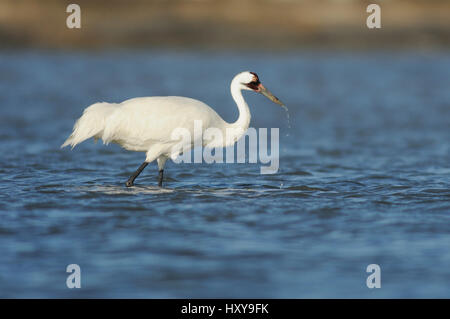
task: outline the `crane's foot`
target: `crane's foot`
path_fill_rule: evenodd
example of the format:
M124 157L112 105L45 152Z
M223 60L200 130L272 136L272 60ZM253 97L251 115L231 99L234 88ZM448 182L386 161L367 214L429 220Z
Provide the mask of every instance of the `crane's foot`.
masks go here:
M162 187L163 177L163 171L165 170L159 170L158 186L161 187Z
M134 185L134 181L148 164L148 162L145 162L141 164L141 165L136 171L128 180L125 184L128 187L130 187Z
M130 180L129 180L125 183L126 187L130 187L134 185L134 181Z

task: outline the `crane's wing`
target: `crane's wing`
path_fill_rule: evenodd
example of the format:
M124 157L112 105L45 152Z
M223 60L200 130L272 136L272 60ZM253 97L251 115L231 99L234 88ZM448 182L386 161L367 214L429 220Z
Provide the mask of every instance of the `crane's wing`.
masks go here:
M122 102L116 110L106 120L104 132L102 138L105 143L114 142L119 144L127 149L139 151L145 151L150 146L157 143L169 143L173 140L171 136L175 129L180 128L188 130L193 137L194 131L194 121L201 121L203 130L211 126L216 127L223 123L221 117L211 108L203 102L189 98L168 96L170 97L149 97L135 98Z

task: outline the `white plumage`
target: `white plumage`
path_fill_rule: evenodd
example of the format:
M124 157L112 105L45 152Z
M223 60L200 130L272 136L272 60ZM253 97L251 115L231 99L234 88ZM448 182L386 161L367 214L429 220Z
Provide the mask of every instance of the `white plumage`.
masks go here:
M241 90L252 90L263 94L279 105L283 104L261 84L256 74L251 72L242 72L235 76L231 84L231 92L239 110L239 119L233 123L227 123L211 108L203 102L190 98L173 96L163 97L144 97L127 100L119 104L102 102L93 104L85 109L82 116L76 121L72 133L61 147L70 146L74 147L78 144L90 138L102 139L105 144L111 143L117 143L127 150L134 151L146 152L146 160L127 182L126 186L132 186L135 179L145 167L149 163L157 159L159 170L159 185L162 186L162 181L164 165L167 159L175 157L184 150L190 149L195 144L193 140L179 148L174 148L180 141L171 138L173 130L182 128L188 131L194 137L194 121L201 121L203 131L209 128L216 128L222 131L224 136L227 129L237 129L238 135L233 138L231 143L240 138L249 127L250 119L250 112L247 104L242 96ZM229 146L225 142L222 146ZM205 146L205 141L200 142Z

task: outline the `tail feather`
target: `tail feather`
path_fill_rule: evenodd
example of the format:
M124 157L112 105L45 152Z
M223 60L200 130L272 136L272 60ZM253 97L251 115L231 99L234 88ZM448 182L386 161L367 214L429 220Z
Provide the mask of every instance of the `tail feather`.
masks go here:
M61 146L61 148L65 147L69 145L73 148L78 144L92 137L97 141L102 135L105 128L105 124L106 120L113 112L117 108L117 104L102 102L100 103L96 103L88 107L84 110L83 114L76 122L73 128L73 132Z

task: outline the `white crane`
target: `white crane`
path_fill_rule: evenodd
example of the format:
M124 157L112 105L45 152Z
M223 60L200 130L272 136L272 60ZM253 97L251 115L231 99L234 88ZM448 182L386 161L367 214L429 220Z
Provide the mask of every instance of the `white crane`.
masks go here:
M231 93L240 113L238 119L235 123L227 123L211 108L203 102L191 98L174 96L160 97L144 97L129 99L119 104L102 102L93 104L85 109L82 116L76 121L72 133L61 147L70 146L74 147L78 144L92 137L96 140L101 138L105 144L112 142L118 144L127 150L134 151L146 152L146 159L141 165L131 176L126 183L127 187L133 186L136 178L148 164L156 159L159 170L158 186L162 186L164 166L167 159L175 157L194 146L194 141L178 149L173 148L179 141L171 138L173 131L178 128L187 129L193 137L194 127L194 121L202 121L202 129L217 128L223 132L229 129L233 129L240 133L219 146L225 147L231 145L241 137L249 127L251 115L247 104L242 95L242 90L249 90L260 93L279 105L283 106L280 100L268 91L261 83L255 73L246 71L236 75L231 82Z

